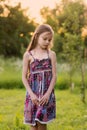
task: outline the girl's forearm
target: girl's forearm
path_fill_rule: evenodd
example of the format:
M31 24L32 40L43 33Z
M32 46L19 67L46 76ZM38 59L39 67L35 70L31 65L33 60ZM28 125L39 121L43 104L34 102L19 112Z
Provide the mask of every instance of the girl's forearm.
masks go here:
M29 94L30 95L34 94L33 93L31 89L27 80L25 77L22 77L22 81L25 87Z
M51 81L50 84L49 89L48 87L47 93L50 95L55 85L57 77L55 76L54 76Z

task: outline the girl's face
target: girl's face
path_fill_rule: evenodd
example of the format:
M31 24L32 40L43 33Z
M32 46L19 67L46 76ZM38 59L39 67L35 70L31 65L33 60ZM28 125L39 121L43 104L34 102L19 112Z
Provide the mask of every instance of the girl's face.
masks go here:
M51 44L52 38L53 37L51 33L49 32L45 32L43 33L39 36L37 46L39 46L43 49L47 49L50 44Z

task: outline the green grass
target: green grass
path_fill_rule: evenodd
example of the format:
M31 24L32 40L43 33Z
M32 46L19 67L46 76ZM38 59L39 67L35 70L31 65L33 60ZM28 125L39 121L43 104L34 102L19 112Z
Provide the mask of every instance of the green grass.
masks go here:
M11 80L9 81L14 80L20 80L21 79L22 67L22 60L18 58L13 58L15 57L11 58L7 58L9 59L1 58L0 56L0 81L7 81Z
M22 80L21 82L22 78L22 60L18 58L13 58L15 57L7 59L1 58L0 59L0 88L8 88L6 89L11 88L19 88L23 87Z
M57 111L56 116L57 116L55 120L52 122L48 124L48 130L87 130L87 103L85 104L84 104L81 102L80 91L75 89L72 94L69 90L65 90L59 91L61 90L56 90L56 109ZM12 90L0 89L0 130L29 130L29 126L23 124L23 113L24 107L25 91L26 93L25 89L14 89ZM86 100L87 102L87 99Z
M25 89L15 89L18 88L23 87L23 84L21 80L22 70L22 60L18 59L13 57L13 58L8 59L0 58L0 88L16 88L14 89L0 89L0 130L29 130L29 126L23 124L23 111L24 107L25 91L26 93ZM52 123L48 124L48 130L87 130L87 104L83 104L81 101L80 89L81 85L81 76L80 72L75 72L73 76L73 81L75 84L75 88L73 93L72 93L68 90L63 91L65 90L59 91L61 90L56 90L56 106L57 114L56 112L57 117L56 118ZM64 65L58 65L58 78L56 86L56 88L60 87L60 89L69 87L67 84L69 80L68 69L66 64L62 64ZM87 72L85 76L85 82L87 87ZM87 102L87 97L86 100Z

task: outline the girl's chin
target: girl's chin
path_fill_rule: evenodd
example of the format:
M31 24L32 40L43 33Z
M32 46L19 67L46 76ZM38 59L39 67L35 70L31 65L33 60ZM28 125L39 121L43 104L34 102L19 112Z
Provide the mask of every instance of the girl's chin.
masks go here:
M41 48L43 49L47 49L49 47L47 46L42 46Z

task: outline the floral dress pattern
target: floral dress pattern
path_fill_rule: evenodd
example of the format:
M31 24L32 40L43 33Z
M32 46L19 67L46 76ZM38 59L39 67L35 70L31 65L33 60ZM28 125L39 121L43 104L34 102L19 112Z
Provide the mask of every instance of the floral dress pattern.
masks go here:
M32 90L38 97L39 100L46 92L49 87L52 77L52 70L51 59L49 57L49 53L47 50L48 54L48 58L40 60L39 59L35 59L32 54L30 50L29 53L33 58L34 60L33 62L29 64L29 71L30 69L29 75L27 79L30 86ZM46 124L55 118L56 108L55 97L54 90L53 90L50 96L48 103L43 105L42 107L42 105L38 105L38 106L32 103L31 98L30 100L30 96L26 90L26 95L24 107L24 122L25 124L29 124L34 126L36 125L36 121L38 121L43 124Z

